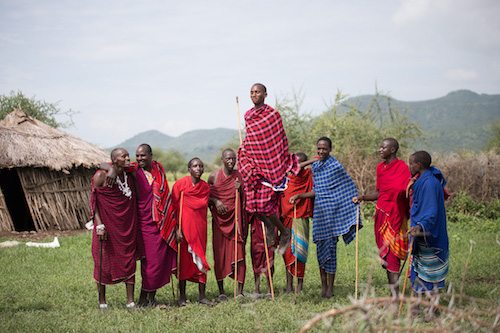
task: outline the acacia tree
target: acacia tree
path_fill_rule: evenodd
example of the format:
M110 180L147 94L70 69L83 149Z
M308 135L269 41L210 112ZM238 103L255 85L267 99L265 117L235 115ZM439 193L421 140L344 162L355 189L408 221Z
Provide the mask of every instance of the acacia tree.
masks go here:
M71 116L76 113L72 109L67 110L63 110L58 106L58 102L54 103L50 103L42 100L38 100L34 97L28 98L21 91L15 92L11 91L10 95L0 95L0 120L4 118L8 114L16 109L20 109L28 115L43 122L48 125L56 128L59 127L67 127L73 124ZM56 119L56 117L61 115L64 115L70 119L66 122L61 122Z

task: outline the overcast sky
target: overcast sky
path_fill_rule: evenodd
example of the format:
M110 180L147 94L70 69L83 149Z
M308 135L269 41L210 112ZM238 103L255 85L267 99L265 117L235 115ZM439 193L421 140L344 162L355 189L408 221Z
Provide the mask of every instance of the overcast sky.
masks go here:
M97 0L75 1L44 1L0 0L0 94L18 91L51 102L60 101L60 108L79 111L74 118L75 125L66 130L84 139L102 146L114 145L144 130L155 129L174 136L193 129L222 127L237 128L235 96L239 96L242 115L251 105L248 95L252 83L261 82L267 85L269 94L268 102L272 105L274 100L301 90L305 97L303 110L315 114L322 112L338 90L351 96L374 93L375 86L399 100L424 100L442 96L453 90L470 89L479 93L500 94L500 1L475 0L299 1L292 0L216 1L107 1Z

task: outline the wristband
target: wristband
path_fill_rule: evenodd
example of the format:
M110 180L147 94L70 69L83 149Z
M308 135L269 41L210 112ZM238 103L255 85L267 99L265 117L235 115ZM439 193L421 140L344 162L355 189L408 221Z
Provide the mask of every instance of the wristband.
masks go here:
M98 225L96 227L96 231L102 231L106 230L105 225L103 224Z

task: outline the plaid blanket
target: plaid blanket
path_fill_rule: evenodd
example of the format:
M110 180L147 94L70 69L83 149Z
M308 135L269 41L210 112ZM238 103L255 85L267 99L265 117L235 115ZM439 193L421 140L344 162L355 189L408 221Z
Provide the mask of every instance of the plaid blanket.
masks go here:
M254 212L269 212L277 204L277 200L272 200L273 204L269 206L269 201L261 196L269 197L273 195L273 189L266 190L261 189L261 183L264 181L274 186L278 186L282 184L285 177L288 172L292 172L297 175L300 170L298 160L295 155L288 152L288 141L283 126L281 117L278 112L266 104L257 109L253 108L246 112L245 116L246 130L246 136L241 145L238 151L238 169L242 176L244 182L246 195L246 210Z
M291 171L296 175L300 170L297 157L295 155L288 152L288 141L283 126L281 117L278 112L271 107L265 104L258 109L252 108L245 114L246 132L246 136L238 152L238 157L239 169L245 183L254 184L260 181L264 180L275 186L281 185L286 174Z
M348 233L351 226L356 224L356 205L352 202L352 198L358 194L355 184L341 164L334 157L330 156L324 161L321 160L314 162L312 166L315 197L313 216L313 241L317 243L322 240ZM361 227L361 218L360 220L360 229Z

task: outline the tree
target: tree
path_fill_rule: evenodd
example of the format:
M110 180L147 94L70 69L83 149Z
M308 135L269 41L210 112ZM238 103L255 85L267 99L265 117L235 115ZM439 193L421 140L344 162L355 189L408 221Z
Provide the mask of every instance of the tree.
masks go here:
M181 153L175 150L164 151L157 148L153 148L153 155L155 160L161 162L166 172L172 172L175 181L178 179L177 174L180 173L187 173L187 162Z
M59 127L67 127L73 124L71 117L75 113L72 109L67 110L63 110L58 107L58 102L54 103L50 103L42 100L38 100L34 97L30 98L26 97L21 91L15 92L11 91L10 95L0 95L0 120L4 118L8 114L16 109L20 109L30 116L43 122L48 125L56 128ZM61 122L56 119L56 117L61 115L67 116L70 119L66 122Z
M276 110L278 110L282 118L289 145L289 152L303 152L307 154L313 150L314 150L314 144L310 139L310 133L312 122L312 118L310 114L301 111L302 104L304 97L300 90L299 92L294 92L292 98L286 97L282 99L277 99L275 103Z
M500 120L498 120L491 124L491 129L492 135L487 145L487 150L492 150L498 153L500 153Z
M340 112L338 108L346 109L345 103L347 96L338 91L335 101L329 110L314 119L310 132L311 138L315 142L320 136L327 136L331 138L333 143L333 153L344 166L356 182L361 193L374 186L375 166L380 160L377 152L379 143L386 137L393 137L398 140L402 151L408 148L410 144L421 132L419 127L391 105L391 98L387 96L382 96L377 93L371 106L366 110L360 110L353 106L348 107L346 111ZM387 113L383 112L380 106L381 102L387 102Z

